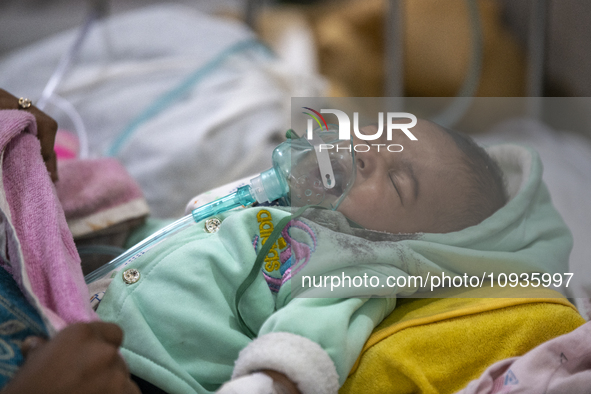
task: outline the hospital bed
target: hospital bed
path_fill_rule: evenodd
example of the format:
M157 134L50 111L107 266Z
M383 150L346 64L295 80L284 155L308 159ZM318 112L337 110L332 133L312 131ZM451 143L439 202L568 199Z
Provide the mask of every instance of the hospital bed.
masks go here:
M88 157L111 156L118 158L142 187L154 215L162 217L178 216L191 196L268 168L271 151L289 126L290 96L322 96L326 83L318 74L295 71L289 64L277 59L240 23L215 19L172 6L147 9L101 21L88 32L75 64L55 92L67 101L61 110L72 104L88 132ZM376 330L342 392L363 392L370 383L389 371L411 371L384 382L382 389L387 393L393 383L407 385L412 393L412 382L439 384L440 392L453 392L480 373L491 362L516 355L552 337L570 331L582 322L570 304L556 296L519 298L509 293L502 301L483 302L483 294L466 294L459 305L448 305L449 299L406 302ZM584 308L591 282L587 272L591 247L585 240L591 235L591 208L585 198L591 185L587 169L591 169L591 144L581 136L569 133L558 134L538 120L544 102L538 99L541 83L540 61L543 56L543 29L544 1L539 1L532 22L529 89L531 99L524 105L526 116L498 124L488 133L477 137L483 144L509 140L532 145L540 151L546 168L545 178L555 203L574 233L575 246L570 262L576 283L566 294L578 299L579 311L588 319ZM13 54L0 62L0 86L16 93L39 97L61 56L76 37L76 32L66 32ZM448 342L439 342L439 357L477 348L477 343L493 346L507 342L499 351L482 351L476 364L470 357L454 359L443 369L434 368L438 360L433 353L433 367L421 369L416 366L426 361L412 358L420 354L421 346L434 348L436 344L415 339L426 336L435 337L428 332L433 326L449 331ZM396 31L399 2L393 1L388 15L390 19L388 91L395 97L401 97L400 35ZM489 321L505 321L496 331L482 332L465 343L461 351L454 333ZM55 111L62 127L77 129L76 116L64 116ZM460 369L467 372L445 386L446 377ZM416 343L415 347L403 348L397 355L390 352L402 343ZM408 365L389 365L388 361L403 357ZM412 100L400 99L402 105L412 105ZM47 110L61 104L47 102ZM375 371L375 365L386 366L384 371ZM222 146L226 155L217 153ZM465 364L480 365L471 369Z

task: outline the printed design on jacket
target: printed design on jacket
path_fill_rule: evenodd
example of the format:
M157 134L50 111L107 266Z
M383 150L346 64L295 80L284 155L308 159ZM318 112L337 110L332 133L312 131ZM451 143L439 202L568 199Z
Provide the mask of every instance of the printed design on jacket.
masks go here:
M317 237L313 230L303 222L299 220L291 220L282 231L280 236L265 258L262 270L264 276L271 291L278 292L282 285L306 266L317 246ZM261 210L257 215L257 219L259 223L261 246L264 245L274 228L271 213L265 210ZM258 250L259 236L255 236L253 240L253 246L256 253ZM298 235L293 235L296 230Z
M280 256L281 250L285 249L287 246L286 242L283 237L279 237L277 241L274 243L264 259L264 270L271 272L279 270L281 265ZM259 228L261 247L265 244L274 229L271 212L264 209L257 212L257 221L259 224ZM255 245L255 251L257 251L258 240L255 236L254 247Z

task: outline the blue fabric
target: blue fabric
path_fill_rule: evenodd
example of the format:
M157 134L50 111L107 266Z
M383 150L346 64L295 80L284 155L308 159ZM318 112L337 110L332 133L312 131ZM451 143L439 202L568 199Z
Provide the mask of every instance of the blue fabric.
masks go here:
M14 280L6 270L0 267L0 388L5 386L15 373L24 360L20 349L20 345L25 338L32 335L44 337L48 336L46 328L41 317L35 308L27 301Z

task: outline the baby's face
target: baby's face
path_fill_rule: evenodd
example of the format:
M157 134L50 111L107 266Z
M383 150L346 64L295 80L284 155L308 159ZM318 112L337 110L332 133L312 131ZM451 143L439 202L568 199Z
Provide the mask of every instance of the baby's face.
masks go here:
M382 135L384 140L368 141L368 143L401 144L404 148L402 152L390 152L382 146L379 152L374 145L368 152L356 152L357 175L355 183L347 196L338 208L345 216L367 229L397 233L438 232L438 224L445 210L456 207L464 201L463 191L467 174L462 169L462 154L451 137L435 124L420 119L416 126L410 130L418 139L413 142L400 131L393 130L392 141L385 141L386 131ZM368 126L361 131L365 134L375 134L377 126ZM354 139L354 145L366 142Z

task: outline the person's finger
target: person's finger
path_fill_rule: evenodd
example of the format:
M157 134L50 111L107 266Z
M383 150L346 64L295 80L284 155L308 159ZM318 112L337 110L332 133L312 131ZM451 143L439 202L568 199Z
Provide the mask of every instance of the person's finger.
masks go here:
M57 158L54 149L55 140L58 126L54 119L35 109L31 112L38 111L40 114L35 114L37 125L37 138L39 139L41 147L41 154L44 162L53 182L58 181Z
M115 346L115 347L119 347L123 340L123 332L121 328L117 325L112 323L102 322L93 322L88 324L96 334L106 342Z
M41 337L35 336L28 336L22 343L20 347L24 358L27 358L28 356L47 342L47 340Z
M128 386L125 391L128 394L142 394L140 389L139 388L136 384L130 377L128 381Z
M42 148L42 154L45 161L50 157L53 152L56 134L57 133L58 125L55 120L34 106L30 106L27 110L35 116L37 127L38 135Z
M54 154L54 147L58 126L57 122L52 118L37 108L33 105L25 110L29 112L35 117L37 128L37 138L39 139L41 146L41 154L46 165ZM47 169L52 172L50 168Z
M51 176L51 178L54 183L58 181L59 179L57 169L57 157L55 153L54 151L51 157L48 161L45 161L46 166Z
M41 154L53 181L57 181L57 166L55 160L55 155L54 148L56 133L57 135L58 125L56 121L33 105L25 109L20 108L18 103L19 99L4 90L0 89L0 109L17 109L26 111L32 114L35 118L37 126L37 136L40 142L41 148Z
M101 369L103 370L98 370L94 373L86 378L82 383L85 390L82 392L94 392L93 389L100 388L100 392L118 394L140 394L141 392L135 382L132 380L130 375L121 370L109 369Z
M18 99L14 96L6 91L2 89L0 89L0 109L18 109Z
M127 364L116 347L106 343L106 339L100 338L100 346L96 341L92 347L86 347L86 352L88 356L83 357L80 364L84 370L91 370L96 372L84 380L84 384L88 387L103 387L103 392L112 393L138 394L141 392L132 380ZM97 329L101 331L101 335L109 331L108 327L103 325L93 325L92 330ZM96 339L99 334L93 334ZM87 327L91 327L90 323Z

